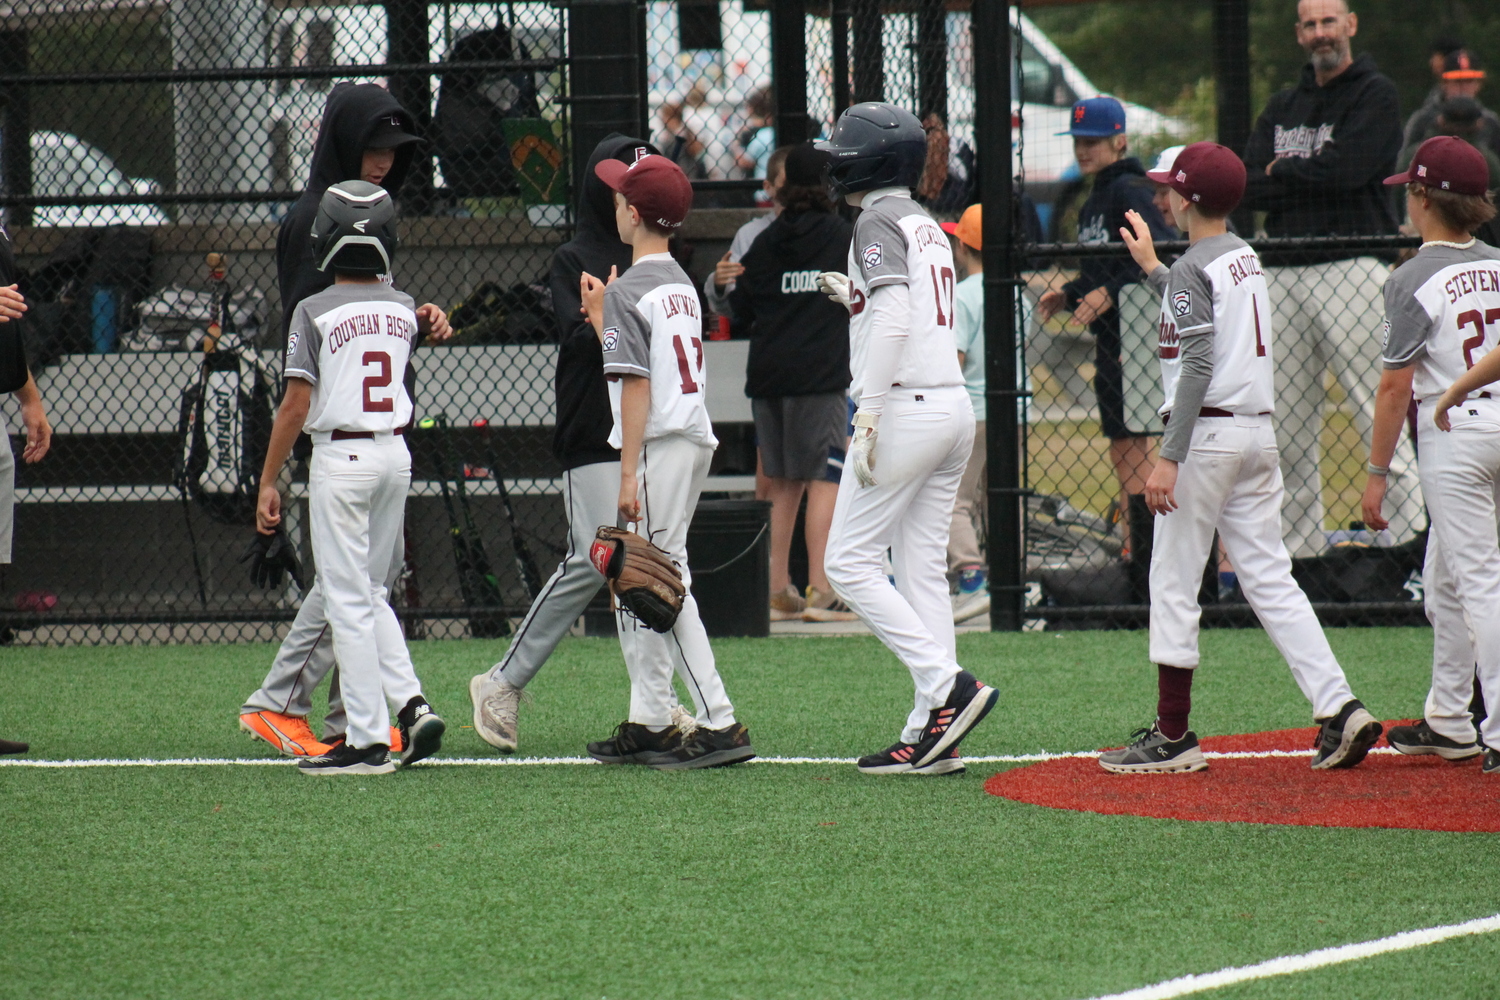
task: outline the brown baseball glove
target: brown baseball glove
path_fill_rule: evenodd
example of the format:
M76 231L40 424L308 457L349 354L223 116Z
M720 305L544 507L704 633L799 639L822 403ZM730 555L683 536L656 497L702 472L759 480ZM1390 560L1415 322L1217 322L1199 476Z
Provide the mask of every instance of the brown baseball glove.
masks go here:
M665 552L640 534L609 526L600 526L590 550L590 559L596 569L608 579L611 591L620 606L659 634L670 631L682 609L686 592L679 569Z

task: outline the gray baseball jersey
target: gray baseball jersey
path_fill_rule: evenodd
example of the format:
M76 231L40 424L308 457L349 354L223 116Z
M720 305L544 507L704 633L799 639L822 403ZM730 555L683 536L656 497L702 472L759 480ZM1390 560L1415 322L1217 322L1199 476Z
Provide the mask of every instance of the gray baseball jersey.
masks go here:
M1500 250L1476 240L1467 248L1431 243L1391 274L1384 287L1386 310L1384 364L1389 369L1417 366L1412 388L1417 400L1440 394L1500 342ZM1485 389L1500 393L1500 383L1492 383Z

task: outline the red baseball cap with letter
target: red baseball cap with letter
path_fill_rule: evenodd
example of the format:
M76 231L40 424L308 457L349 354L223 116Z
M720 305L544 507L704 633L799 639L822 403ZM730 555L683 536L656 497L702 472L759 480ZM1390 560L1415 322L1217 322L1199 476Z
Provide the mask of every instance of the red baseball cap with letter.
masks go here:
M1429 187L1464 195L1483 196L1488 189L1490 180L1488 166L1482 154L1465 140L1455 136L1436 136L1421 143L1406 172L1388 177L1383 183L1390 185L1417 183Z
M640 212L643 219L666 229L675 229L681 226L692 206L693 194L691 184L677 164L665 156L650 154L627 164L615 159L605 159L595 166L595 174L610 188L623 194L627 202Z
M1217 143L1204 141L1188 145L1180 151L1169 169L1162 171L1149 171L1146 176L1152 180L1167 185L1183 197L1210 214L1221 215L1233 210L1239 203L1245 191L1247 176L1244 164L1233 150Z

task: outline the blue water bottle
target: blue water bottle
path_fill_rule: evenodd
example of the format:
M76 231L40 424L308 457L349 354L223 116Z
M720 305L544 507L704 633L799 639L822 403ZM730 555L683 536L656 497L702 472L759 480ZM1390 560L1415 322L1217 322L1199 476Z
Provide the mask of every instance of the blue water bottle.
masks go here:
M118 291L111 285L94 285L92 291L91 314L92 321L91 326L93 353L113 353L116 347L118 328Z

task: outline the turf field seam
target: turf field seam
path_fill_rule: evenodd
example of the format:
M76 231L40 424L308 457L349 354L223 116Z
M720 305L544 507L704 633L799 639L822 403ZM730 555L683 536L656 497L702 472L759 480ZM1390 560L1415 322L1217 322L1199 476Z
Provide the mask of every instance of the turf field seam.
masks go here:
M1284 956L1247 966L1226 968L1212 973L1189 975L1120 993L1096 997L1091 1000L1167 1000L1253 980L1289 975L1390 953L1418 948L1459 937L1500 932L1500 914L1460 923L1413 930L1378 939L1321 949L1298 955Z
M267 766L296 764L297 758L280 757L276 758L117 758L44 760L14 759L0 760L0 767L63 768L110 767L237 766ZM588 757L495 757L491 758L432 758L426 766L525 766L592 765L600 762ZM1102 751L1071 752L973 756L963 758L966 764L1003 763L1028 763L1064 759L1096 759ZM1310 757L1314 751L1263 750L1259 751L1204 751L1204 757L1211 759ZM848 757L756 757L747 764L855 764L858 758ZM1369 751L1374 754L1397 753L1392 748L1377 748Z

